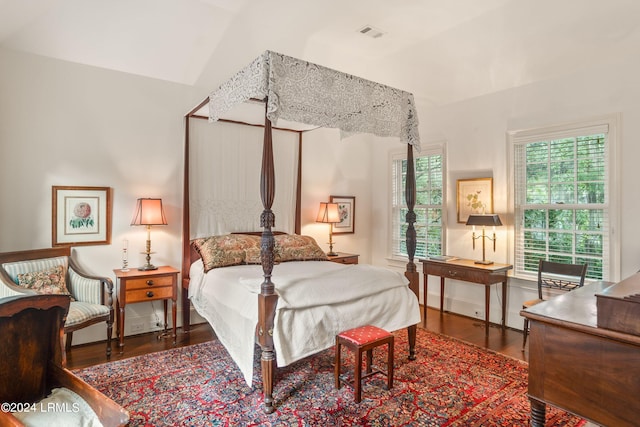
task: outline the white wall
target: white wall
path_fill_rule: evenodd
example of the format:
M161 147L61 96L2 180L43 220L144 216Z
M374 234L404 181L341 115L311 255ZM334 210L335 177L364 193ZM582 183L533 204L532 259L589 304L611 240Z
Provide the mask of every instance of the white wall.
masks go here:
M0 49L0 206L0 252L51 247L51 187L55 185L111 187L113 192L112 244L108 245L74 247L74 256L90 273L114 278L113 269L121 266L122 239L129 240L129 264L133 267L144 264L143 252L146 238L144 229L129 226L138 197L162 197L169 226L152 228L152 263L181 267L182 174L183 160L183 115L206 96L210 88L196 88ZM302 224L304 232L314 236L325 249L328 238L328 226L315 223L319 201L327 201L330 195L356 196L356 234L335 236L335 250L360 254L362 263L370 261L370 162L366 136L354 136L341 142L338 131L323 129L306 133L304 140L304 192ZM127 305L125 335L129 335L132 323L144 323L144 330L155 330L156 315L162 316L161 302ZM74 343L104 339L104 326L96 325L74 333ZM181 325L180 304L177 324Z
M153 262L157 265L169 264L179 268L181 257L181 211L182 197L183 115L206 95L206 91L161 81L4 50L0 51L0 252L51 247L51 186L88 186L111 187L113 194L113 218L112 245L74 247L74 256L89 272L115 279L112 269L121 267L122 239L129 239L130 266L144 265L145 229L130 226L136 199L142 197L162 197L169 226L152 228ZM136 317L148 324L153 320L150 303L127 306L127 331ZM104 339L104 327L96 325L75 334L74 343L92 339ZM162 304L156 301L155 310L162 313Z
M153 263L180 267L183 115L202 99L210 88L194 88L0 49L0 251L11 251L51 246L51 185L107 186L113 188L113 229L111 245L75 247L76 259L92 273L114 277L112 270L120 267L121 239L129 239L130 265L143 264L143 256L135 252L144 250L145 231L129 225L137 197L163 197L169 226L152 229ZM506 241L511 222L507 193L508 173L505 131L550 125L613 113L622 113L622 140L619 165L621 198L619 232L621 245L621 278L640 269L640 229L633 223L640 208L640 198L635 186L640 177L636 163L640 155L640 87L635 81L640 72L639 60L632 56L622 64L603 63L580 73L442 107L424 106L416 93L423 145L447 141L448 253L471 258L480 258L479 250L471 251L470 230L456 222L455 187L457 178L491 174L494 179L494 210L504 216L506 226L498 231L498 250L489 257L499 262L509 262ZM361 262L404 268L388 261L389 211L389 151L405 148L396 141L362 135L340 140L336 131L324 129L305 133L303 151L304 188L303 209L303 233L312 235L326 248L328 228L314 222L319 202L333 195L356 196L356 234L335 236L335 250L361 254ZM483 306L483 287L460 282L447 288L447 308L470 315ZM532 284L513 280L510 287L508 325L521 328L522 320L518 314L522 300L530 296ZM154 317L149 304L136 304L127 307L127 324L136 318L151 327ZM76 342L103 338L103 328L96 326L77 334ZM492 321L499 321L498 291L492 290ZM434 281L429 287L429 304L436 306L439 290ZM161 313L159 302L154 311Z
M313 236L323 249L328 251L329 225L315 222L320 202L328 201L330 196L355 196L355 232L351 234L338 234L333 236L334 251L360 254L360 263L371 263L371 247L372 243L370 234L372 207L370 178L372 173L370 165L372 137L365 135L355 135L341 140L338 131L334 129L319 129L303 134L303 166L302 233Z
M506 136L507 131L546 126L587 119L598 116L622 113L621 143L618 152L620 219L618 226L613 230L620 242L620 279L628 276L640 269L640 230L635 223L637 214L640 210L640 192L637 187L640 177L640 169L637 165L640 154L640 88L636 80L640 72L640 59L631 55L622 63L601 63L564 78L546 81L441 107L418 106L422 145L445 140L447 147L448 224L447 253L469 258L481 258L481 246L477 245L475 253L471 247L471 232L466 226L456 223L456 179L462 178L494 176L494 208L506 224L497 229L497 250L495 254L488 248L487 258L500 262L511 262L507 249L508 231L513 229L512 208L508 204L508 170ZM445 308L472 316L476 310L483 310L484 286L456 282L447 288ZM507 322L510 327L522 328L522 319L519 315L522 301L532 298L534 283L510 279ZM429 285L429 306L439 306L439 279L431 278ZM500 321L498 290L494 285L491 296L491 321ZM388 162L388 156L376 154L372 169L382 170ZM373 175L373 186L385 186L387 178L382 175ZM375 260L382 263L382 256L376 256Z

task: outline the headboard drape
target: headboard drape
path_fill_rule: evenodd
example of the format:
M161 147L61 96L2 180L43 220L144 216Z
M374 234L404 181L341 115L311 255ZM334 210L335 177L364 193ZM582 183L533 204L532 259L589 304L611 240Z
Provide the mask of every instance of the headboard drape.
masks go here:
M260 215L262 208L258 183L260 178L261 146L262 129L254 126L239 126L233 123L218 122L213 125L204 120L197 120L191 126L190 151L190 239L243 231L260 231ZM277 229L289 233L295 233L295 207L299 145L297 132L273 131L273 137L275 170L278 187L273 210L277 217Z

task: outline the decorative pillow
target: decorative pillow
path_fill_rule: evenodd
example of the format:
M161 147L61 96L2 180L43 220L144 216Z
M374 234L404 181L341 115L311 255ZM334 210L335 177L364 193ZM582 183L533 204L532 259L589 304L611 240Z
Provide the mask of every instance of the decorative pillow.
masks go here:
M258 246L254 248L248 248L245 252L245 263L248 264L261 264L261 255L260 238L258 238Z
M56 388L52 390L51 394L39 402L32 404L33 409L28 411L18 412L11 413L27 426L67 427L71 426L86 427L102 427L102 424L95 412L87 402L80 396L71 390L66 388Z
M205 273L214 268L243 264L245 262L247 250L258 248L258 255L260 248L260 238L256 236L237 234L229 234L231 235L213 236L205 238L195 239L193 245L202 258Z
M23 287L33 290L40 294L57 294L70 295L65 282L65 270L63 265L58 265L45 270L18 274L18 284Z
M292 234L275 235L275 262L298 261L321 260L329 260L324 251L319 247L317 243L312 237Z

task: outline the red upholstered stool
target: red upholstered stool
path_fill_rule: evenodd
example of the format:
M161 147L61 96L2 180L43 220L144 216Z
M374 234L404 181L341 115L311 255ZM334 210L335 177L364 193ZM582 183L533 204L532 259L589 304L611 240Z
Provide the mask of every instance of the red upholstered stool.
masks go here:
M353 383L355 402L358 403L361 401L361 381L370 376L380 373L387 376L387 388L391 389L393 385L393 370L394 336L390 333L378 327L368 325L341 332L336 336L335 365L334 372L336 388L340 389L342 379L340 378L341 370L341 348L343 345L354 353L355 359L354 379ZM372 352L374 348L387 344L388 347L387 366L387 373L377 369L372 371ZM366 374L362 375L362 353L366 351Z

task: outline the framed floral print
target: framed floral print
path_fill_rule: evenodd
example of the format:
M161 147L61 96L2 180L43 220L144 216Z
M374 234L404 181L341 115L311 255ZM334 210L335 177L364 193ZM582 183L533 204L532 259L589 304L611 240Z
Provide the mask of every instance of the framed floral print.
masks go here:
M461 179L457 180L457 223L466 223L470 214L478 214L493 213L492 178L476 178L472 179Z
M333 234L351 234L355 232L355 196L331 196L330 198L330 202L338 204L338 207L340 222L332 224Z
M111 188L105 187L52 186L52 246L59 246L111 244L111 218L112 214L111 199Z

